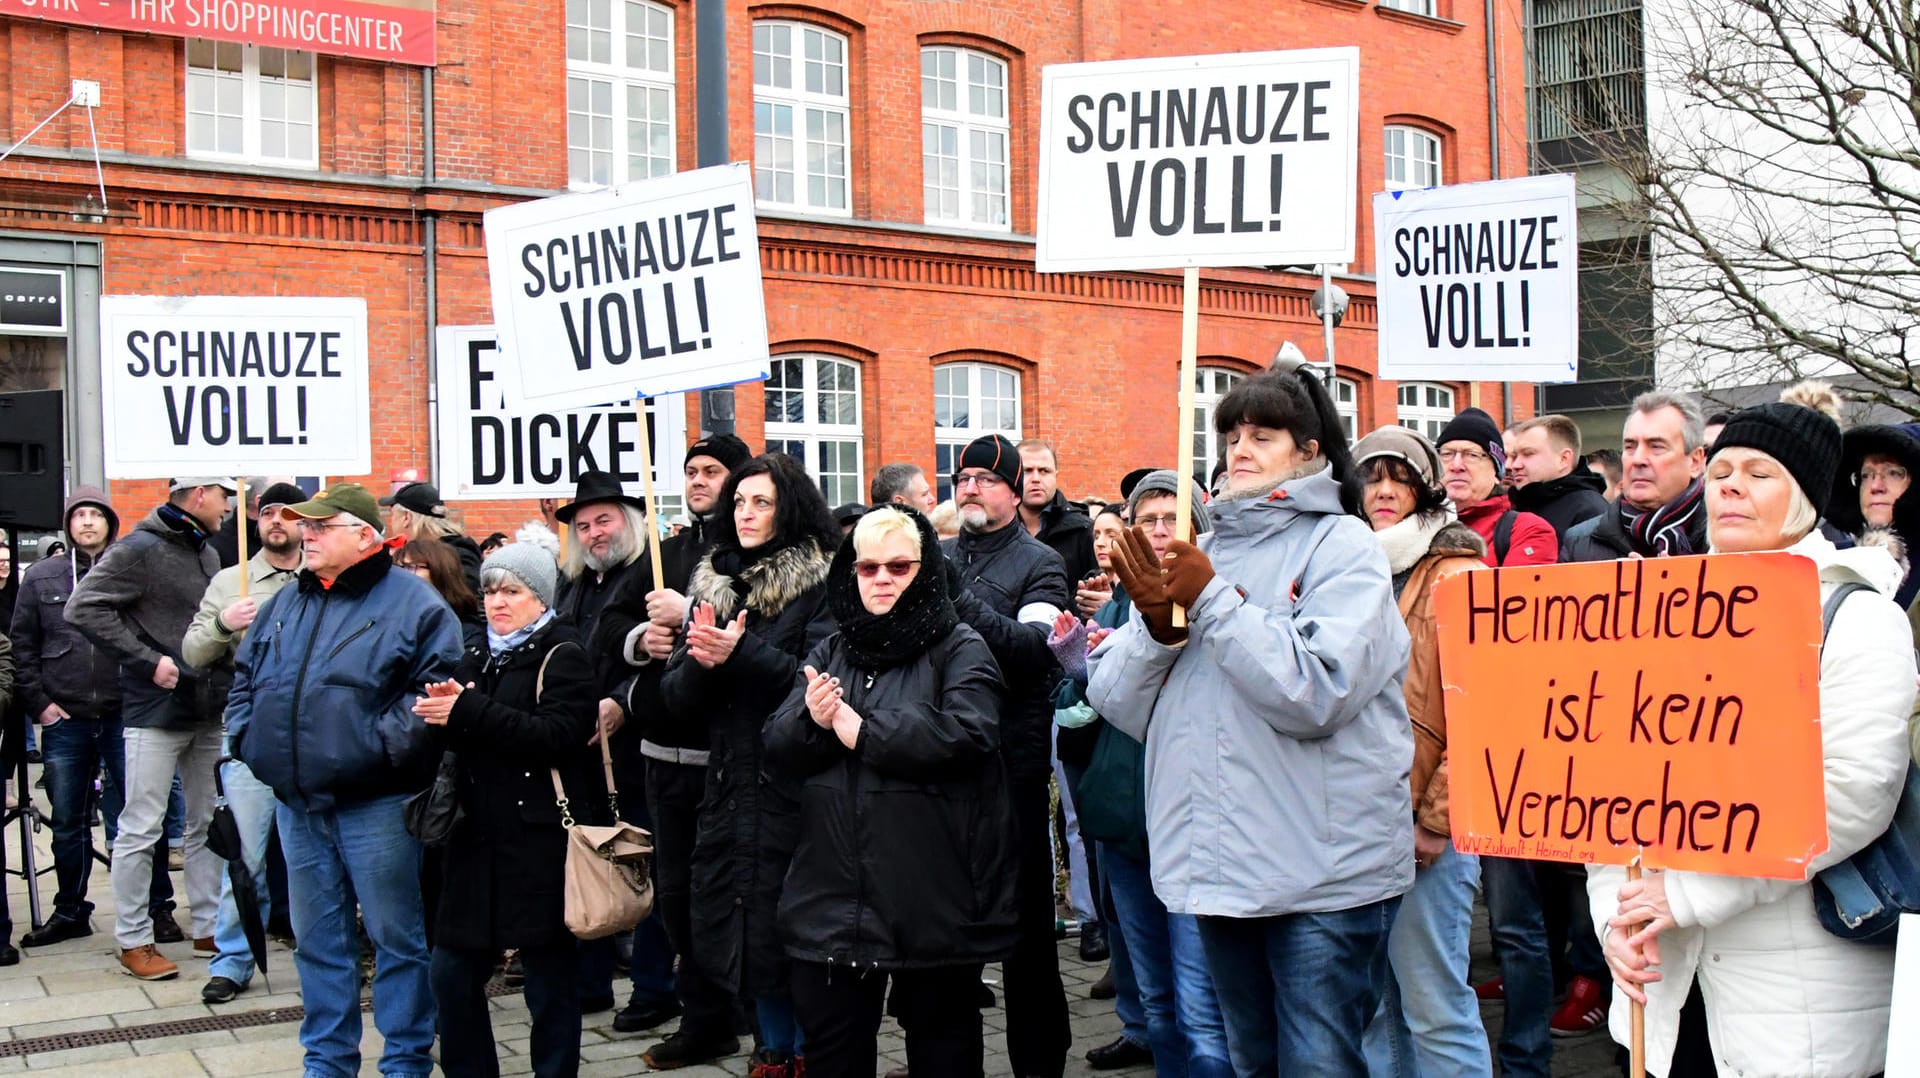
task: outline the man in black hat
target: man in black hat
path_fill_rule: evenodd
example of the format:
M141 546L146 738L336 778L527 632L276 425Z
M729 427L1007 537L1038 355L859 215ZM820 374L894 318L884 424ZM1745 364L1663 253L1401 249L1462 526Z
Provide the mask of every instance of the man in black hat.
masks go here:
M554 618L574 627L581 640L592 640L606 605L623 580L645 560L648 538L644 499L628 495L616 477L604 471L590 470L581 473L574 500L555 511L557 521L572 532L561 568L562 582L554 607ZM633 1031L655 1027L681 1012L673 987L673 952L658 914L646 918L635 930L630 968L633 987L629 1004L615 1017ZM636 739L625 731L624 683L632 674L614 651L595 650L593 659L600 690L598 736L607 736L619 788L631 793L625 803L628 819L643 827L651 827L644 815L644 774ZM581 945L579 992L583 1013L595 1013L613 1007L614 941L605 938Z
M1019 845L1019 943L1004 965L1008 1052L1014 1074L1033 1078L1059 1078L1072 1040L1054 936L1053 877L1049 780L1052 774L1052 691L1059 669L1046 641L1053 621L1070 604L1066 568L1059 554L1019 526L1022 469L1019 450L1005 437L990 434L964 448L952 481L963 532L942 545L957 580L950 580L959 616L985 639L1000 666L1007 689L1001 727L1002 753L1007 763Z
M592 639L595 654L618 656L631 671L621 699L640 736L639 751L644 760L646 803L653 829L656 909L680 958L675 985L684 1014L677 1032L649 1048L643 1057L653 1069L675 1069L732 1055L739 1047L734 1031L735 1006L730 991L699 966L690 944L690 868L698 806L704 793L709 740L703 715L669 716L659 691L660 676L686 618L685 590L693 569L712 546L712 520L724 510L717 502L731 471L753 458L748 446L736 436L726 434L704 437L689 446L685 466L685 503L691 524L661 545L664 581L655 583L650 562L641 558L624 577L603 610ZM629 1006L614 1017L614 1029L628 1033L660 1024L651 1010Z
M451 519L440 493L432 483L417 480L400 486L392 494L378 499L378 504L387 511L387 535L403 542L425 539L438 539L453 548L460 562L468 583L476 595L481 593L480 568L483 559L478 544L462 532L458 523Z

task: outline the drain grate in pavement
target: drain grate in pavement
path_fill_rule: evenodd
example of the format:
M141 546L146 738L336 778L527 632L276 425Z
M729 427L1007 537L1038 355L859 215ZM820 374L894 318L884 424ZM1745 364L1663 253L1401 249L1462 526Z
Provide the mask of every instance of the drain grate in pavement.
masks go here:
M71 1049L216 1031L225 1031L300 1021L304 1015L304 1007L292 1007L237 1012L150 1024L92 1030L0 1042L0 1058L28 1056ZM520 994L520 988L505 986L497 977L487 985L487 994L491 997ZM373 1002L369 999L361 1002L362 1012L371 1012Z

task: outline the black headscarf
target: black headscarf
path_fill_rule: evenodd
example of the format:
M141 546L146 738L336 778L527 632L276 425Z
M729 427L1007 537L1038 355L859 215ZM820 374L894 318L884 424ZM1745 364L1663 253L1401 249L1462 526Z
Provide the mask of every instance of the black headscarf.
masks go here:
M946 572L937 534L923 515L903 505L886 507L905 513L915 524L919 532L921 563L918 571L889 612L878 615L869 612L860 598L854 569L855 553L853 537L849 535L835 557L828 574L827 597L849 659L857 668L871 672L886 670L914 660L955 628L959 619L947 589Z

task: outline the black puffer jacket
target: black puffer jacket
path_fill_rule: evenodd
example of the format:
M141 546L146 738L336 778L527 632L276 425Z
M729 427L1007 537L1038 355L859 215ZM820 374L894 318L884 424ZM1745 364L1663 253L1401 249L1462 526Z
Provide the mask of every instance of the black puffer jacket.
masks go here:
M669 661L660 686L667 713L703 723L709 728L709 759L691 866L693 947L699 952L703 968L744 999L788 992L787 967L774 929L777 899L798 832L797 783L772 777L763 769L762 728L795 684L803 657L834 629L824 601L828 554L807 542L768 554L740 574L746 589L747 628L727 662L709 670L698 663L682 644ZM694 570L687 595L692 603L712 603L718 625L730 621L742 606L731 578L715 571L711 552Z
M1057 490L1054 497L1041 511L1037 538L1061 556L1068 579L1069 592L1098 567L1092 544L1092 522L1083 509L1068 500Z
M1001 743L1014 782L1046 782L1052 771L1052 692L1060 670L1046 642L1053 618L1070 603L1066 572L1058 554L1030 535L1016 521L996 531L984 534L964 533L943 543L943 551L956 570L961 585L952 599L962 621L974 628L987 643L1001 670L1008 693L1001 714Z
M1594 474L1584 460L1578 460L1568 475L1512 489L1509 493L1512 508L1540 516L1551 525L1557 537L1565 537L1573 527L1607 511L1610 507L1604 496L1605 480Z
M565 835L549 769L559 769L575 822L598 824L610 818L599 754L585 744L593 732L597 705L590 663L572 628L554 619L519 646L495 658L486 648L468 649L452 677L475 686L459 695L440 740L444 747L457 753L459 801L465 814L444 849L442 890L435 915L436 940L453 946L488 950L545 945L563 940L569 934L564 922Z
M863 718L855 751L812 720L799 684L767 725L768 764L801 782L801 835L779 904L779 931L788 955L804 961L894 969L990 962L1007 956L1014 944L1016 859L1004 761L999 756L999 672L983 639L963 623L907 664L869 675L849 661L838 633L814 649L806 663L841 679L849 706Z

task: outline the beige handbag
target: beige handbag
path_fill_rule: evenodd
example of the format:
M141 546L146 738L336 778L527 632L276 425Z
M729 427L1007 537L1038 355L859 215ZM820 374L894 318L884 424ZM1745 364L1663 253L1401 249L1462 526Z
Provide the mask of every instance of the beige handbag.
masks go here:
M549 769L567 838L564 922L579 940L597 939L632 930L653 908L653 888L649 867L651 833L619 820L617 793L606 736L599 739L607 795L616 821L612 826L592 826L575 823L558 769Z

